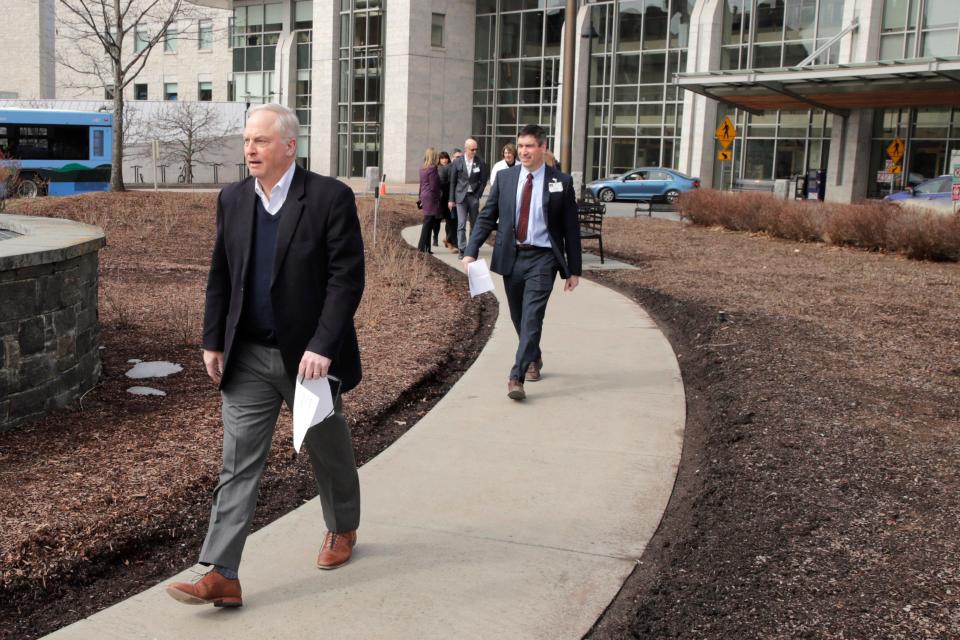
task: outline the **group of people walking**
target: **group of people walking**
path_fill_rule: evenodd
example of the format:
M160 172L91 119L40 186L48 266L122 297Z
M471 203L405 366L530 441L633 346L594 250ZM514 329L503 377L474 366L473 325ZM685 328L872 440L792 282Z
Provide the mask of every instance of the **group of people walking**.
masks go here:
M469 237L468 225L471 231L478 216L480 200L487 186L492 186L498 172L504 169L513 167L517 162L517 150L514 144L506 144L501 150L501 159L491 167L477 154L478 144L475 139L470 138L465 141L463 151L455 149L452 157L445 151L437 152L434 147L428 147L424 153L424 161L419 173L420 183L418 205L422 210L424 221L418 246L420 252L431 253L431 238L433 247L438 247L442 224L444 233L443 245L462 259Z

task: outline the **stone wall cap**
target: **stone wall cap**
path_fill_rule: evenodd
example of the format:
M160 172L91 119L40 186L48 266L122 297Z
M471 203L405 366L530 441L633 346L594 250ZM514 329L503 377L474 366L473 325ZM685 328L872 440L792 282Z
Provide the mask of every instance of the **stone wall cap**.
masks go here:
M72 259L100 249L106 244L105 234L100 227L80 223L67 219L5 214L0 214L0 228L22 234L18 237L0 241L0 271L4 271L40 265Z

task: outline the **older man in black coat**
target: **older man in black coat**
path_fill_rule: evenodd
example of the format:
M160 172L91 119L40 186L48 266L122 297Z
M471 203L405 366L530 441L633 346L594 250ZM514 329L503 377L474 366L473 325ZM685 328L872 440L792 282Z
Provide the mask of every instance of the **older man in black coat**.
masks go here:
M203 359L209 376L220 385L223 402L224 441L222 470L215 492L207 536L200 554L200 563L214 566L198 583L172 583L166 591L183 603L234 607L243 605L237 570L256 505L258 486L282 402L292 407L296 377L328 377L341 393L351 390L361 379L360 356L353 319L364 289L364 259L361 233L353 192L339 181L305 171L295 164L298 123L293 111L280 105L262 105L251 110L244 134L244 154L252 177L224 188L218 199L216 237L207 287L203 337ZM304 443L314 470L327 530L317 560L318 569L333 569L350 560L359 522L360 494L351 438L337 395L334 413L308 432Z

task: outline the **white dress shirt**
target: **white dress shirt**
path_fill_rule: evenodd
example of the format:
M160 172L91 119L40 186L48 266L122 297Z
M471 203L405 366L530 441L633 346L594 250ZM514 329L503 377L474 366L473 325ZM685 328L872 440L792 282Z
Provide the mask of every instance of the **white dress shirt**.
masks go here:
M552 245L546 224L546 220L543 208L543 193L545 174L545 165L541 164L539 168L532 172L533 178L532 194L528 219L527 236L522 243L550 249ZM527 177L531 172L521 165L516 197L515 225L519 224L519 216L523 190Z
M297 162L293 162L274 187L268 197L262 187L258 177L255 181L255 190L267 212L271 215L276 215L283 205L287 196L292 180Z

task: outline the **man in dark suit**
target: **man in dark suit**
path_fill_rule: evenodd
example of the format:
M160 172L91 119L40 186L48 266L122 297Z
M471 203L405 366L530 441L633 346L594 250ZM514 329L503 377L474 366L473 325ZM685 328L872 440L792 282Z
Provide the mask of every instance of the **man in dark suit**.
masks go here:
M511 317L519 337L515 361L509 375L508 396L515 400L525 399L524 382L540 380L542 364L540 342L546 306L558 271L565 280L564 291L573 291L578 284L582 269L581 245L575 194L571 178L544 164L546 149L546 132L539 125L528 125L519 130L517 147L520 163L498 173L489 197L478 218L462 261L466 270L475 260L481 246L495 227L497 232L490 270L502 274Z
M353 319L364 289L364 252L353 191L339 181L305 171L295 164L298 121L292 110L279 105L261 105L251 110L244 133L244 153L251 177L222 189L218 199L216 233L207 290L203 334L203 358L209 377L220 385L223 404L224 437L222 470L214 495L208 532L200 554L200 563L214 567L196 583L173 583L166 588L169 595L184 603L234 607L243 605L237 570L256 505L258 486L282 402L292 408L296 378L330 377L332 390L344 393L355 387L361 379L360 356ZM327 530L316 562L319 569L334 569L350 559L360 515L359 483L349 431L336 394L334 414L309 430L304 441L315 475Z
M471 233L476 222L481 198L489 177L489 167L477 153L478 145L476 140L470 138L465 141L464 155L453 160L450 171L450 201L448 205L451 210L457 209L457 237L460 257L463 257L468 238L467 223L469 221Z

